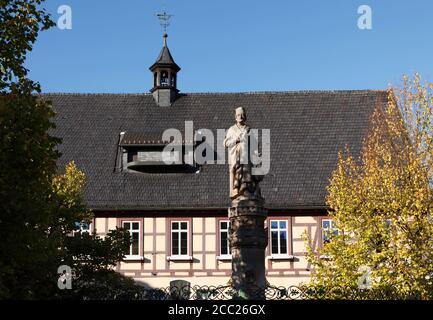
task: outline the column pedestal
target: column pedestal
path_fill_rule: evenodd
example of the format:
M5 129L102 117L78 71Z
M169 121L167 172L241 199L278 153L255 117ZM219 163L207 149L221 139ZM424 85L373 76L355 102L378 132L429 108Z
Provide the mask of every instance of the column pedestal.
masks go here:
M264 290L266 286L265 267L265 249L267 245L267 234L264 228L264 222L267 216L267 211L264 207L264 201L261 199L250 199L248 200L242 200L232 203L232 207L229 208L229 216L231 224L230 233L230 245L232 257L232 272L231 283L233 287L240 296L249 299L265 299Z

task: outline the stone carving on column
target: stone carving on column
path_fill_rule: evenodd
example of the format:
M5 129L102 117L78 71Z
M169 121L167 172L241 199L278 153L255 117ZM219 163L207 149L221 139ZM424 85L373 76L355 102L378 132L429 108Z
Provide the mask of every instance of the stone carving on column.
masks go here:
M230 231L230 245L232 257L232 271L231 284L236 291L246 298L251 299L264 299L264 290L266 285L265 270L265 249L267 245L267 234L264 228L264 224L267 214L264 204L264 199L261 195L259 184L263 177L252 174L253 165L250 157L257 150L251 150L251 141L250 128L246 123L246 113L244 107L236 108L235 115L236 123L228 130L223 144L228 150L231 207L229 209L229 216L231 224Z

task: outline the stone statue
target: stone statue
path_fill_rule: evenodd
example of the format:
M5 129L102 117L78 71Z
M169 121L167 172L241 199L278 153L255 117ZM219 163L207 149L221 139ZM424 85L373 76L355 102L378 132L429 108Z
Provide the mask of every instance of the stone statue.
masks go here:
M236 124L230 127L225 136L224 145L228 150L228 154L230 181L230 197L232 201L231 206L228 211L230 222L229 240L232 257L232 272L230 285L238 295L248 299L264 299L266 283L265 270L265 249L267 245L267 233L264 227L264 222L267 216L267 211L264 207L264 201L260 193L259 182L264 176L253 175L253 162L251 158L257 155L257 150L251 150L251 146L255 146L254 135L250 132L250 128L246 123L246 111L241 107L236 109Z
M228 155L230 182L230 198L233 200L261 199L260 189L258 184L263 177L261 176L252 176L252 167L253 167L250 156L254 152L250 152L252 136L250 134L250 127L245 123L246 119L246 113L244 107L238 107L235 112L235 117L236 123L228 129L224 141L224 145L228 150Z

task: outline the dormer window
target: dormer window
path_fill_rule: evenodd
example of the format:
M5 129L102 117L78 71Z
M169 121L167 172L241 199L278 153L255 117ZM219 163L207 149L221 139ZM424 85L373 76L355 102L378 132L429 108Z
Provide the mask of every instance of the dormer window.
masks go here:
M192 164L185 160L188 158L187 152L193 152L185 147L186 141L161 141L162 134L157 134L153 133L147 134L127 132L121 136L121 140L119 144L119 163L118 168L122 171L126 172L157 173L196 173L200 170L195 163ZM163 149L170 143L178 144L177 150L166 151Z

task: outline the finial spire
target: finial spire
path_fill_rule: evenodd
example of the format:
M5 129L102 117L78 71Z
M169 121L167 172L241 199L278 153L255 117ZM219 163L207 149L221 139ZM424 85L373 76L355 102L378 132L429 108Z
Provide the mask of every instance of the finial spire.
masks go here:
M168 37L167 33L164 33L163 38L163 43L164 47L167 47L167 37Z
M174 15L167 14L167 12L165 10L161 13L157 13L156 15L158 18L160 22L160 25L163 27L164 31L164 35L166 35L167 28L170 24L170 18Z

